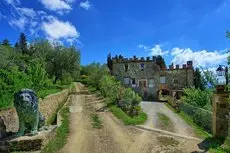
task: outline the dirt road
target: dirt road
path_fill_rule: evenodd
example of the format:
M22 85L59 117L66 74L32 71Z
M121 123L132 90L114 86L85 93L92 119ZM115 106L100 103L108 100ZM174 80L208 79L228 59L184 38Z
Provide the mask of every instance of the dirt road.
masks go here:
M191 136L195 137L196 136L194 133L192 128L180 117L167 107L164 103L160 102L148 102L144 101L140 103L145 113L146 112L148 115L148 119L143 126L144 127L154 128L161 129L161 128L159 125L159 118L157 117L157 113L161 113L165 115L170 119L173 124L172 127L169 127L170 130L169 131L187 136Z
M72 101L70 104L70 133L68 138L68 142L60 152L61 153L189 153L197 151L200 152L197 144L201 142L197 140L189 140L181 138L168 136L169 135L163 135L159 133L155 133L148 131L138 129L132 126L125 126L118 120L108 111L100 112L95 112L94 105L96 105L98 101L98 97L94 95L88 95L78 93L80 94L72 95ZM96 113L99 117L102 122L102 128L100 129L93 128L92 123L90 116ZM79 90L82 91L86 89L78 83Z

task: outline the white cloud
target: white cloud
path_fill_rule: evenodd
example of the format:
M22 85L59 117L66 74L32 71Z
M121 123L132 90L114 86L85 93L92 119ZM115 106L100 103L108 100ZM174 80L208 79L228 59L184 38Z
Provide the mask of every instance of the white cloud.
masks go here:
M88 0L84 2L82 2L80 3L80 7L85 8L83 9L89 10L92 6Z
M153 47L152 48L148 46L142 45L144 44L140 44L139 46L138 44L138 47L143 49L148 52L150 52L149 55L152 56L161 55L162 56L168 54L168 51L163 51L161 47L163 47L161 45L157 44Z
M45 11L35 10L33 8L29 8L12 5L10 9L11 9L10 13L5 16L0 12L0 19L3 18L7 20L10 26L11 26L22 32L24 32L35 37L41 37L41 34L51 41L60 42L64 43L65 42L71 44L75 43L76 45L79 41L78 38L80 37L80 33L76 30L75 26L70 23L71 22L65 21L65 22L60 20L56 17L51 15L48 15ZM71 3L75 2L72 0L67 0L65 0Z
M72 9L70 5L69 0L68 2L63 0L40 0L41 2L44 6L46 8L53 11L57 11L61 12L63 11L67 11L67 12Z
M150 54L151 56L158 55L163 55L161 56L168 54L168 51L163 51L160 45L156 44L158 45L154 45L156 46L150 49L151 53Z
M13 19L9 21L9 23L12 27L16 27L17 28L21 31L25 31L24 30L26 23L26 19L23 17L22 17L18 19Z
M27 16L31 18L34 18L36 16L36 12L31 8L23 8L17 7L16 9L19 14L22 15Z
M19 5L20 4L20 0L4 0L9 4L15 6L15 5Z
M149 49L149 47L142 44L140 44L139 43L138 48L142 48L146 51L150 50Z
M72 24L68 22L65 22L61 21L54 17L49 17L48 21L43 22L42 25L42 29L46 34L49 39L53 40L57 40L64 39L71 43L75 40L80 37L80 34Z
M184 64L188 61L190 60L193 61L193 65L196 67L196 66L200 66L209 68L211 67L215 67L220 64L226 63L227 57L228 57L228 53L224 53L221 51L216 51L212 52L205 50L193 51L193 50L189 48L183 49L177 48L173 48L171 52L171 54L173 57L172 62L176 64Z
M76 0L64 0L68 3L72 3L77 1Z

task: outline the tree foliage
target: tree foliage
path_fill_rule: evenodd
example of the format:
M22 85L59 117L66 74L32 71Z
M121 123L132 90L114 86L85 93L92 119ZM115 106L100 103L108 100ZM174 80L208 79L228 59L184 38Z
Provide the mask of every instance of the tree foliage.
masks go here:
M0 45L0 54L1 58L0 63L0 107L6 107L12 104L12 97L14 93L18 90L22 88L31 88L37 92L51 88L56 87L52 82L60 84L68 84L78 78L80 71L80 52L73 47L56 46L50 43L46 40L37 40L33 42L28 46L25 34L22 33L15 47L6 44Z
M100 79L100 85L99 83L100 89L100 90L105 97L108 97L106 98L108 103L114 103L118 100L119 94L119 90L121 87L120 81L119 83L113 76L105 75Z
M156 57L156 64L159 65L160 68L162 69L166 68L166 65L163 57L159 55Z
M191 88L187 88L185 89L184 90L185 95L186 96L182 97L183 102L185 102L191 105L196 106L202 108L203 108L207 105L211 105L211 103L212 91L208 90L201 91L200 89Z
M106 65L102 65L98 63L93 63L89 65L84 68L85 74L86 75L88 76L86 80L87 84L88 85L93 87L97 89L98 90L100 89L99 84L100 82L99 81L103 76L108 74L108 69Z
M204 80L199 69L200 68L196 68L196 69L194 73L194 85L196 89L199 89L203 91L205 89Z
M4 39L2 42L2 45L6 46L10 46L10 43L8 39Z

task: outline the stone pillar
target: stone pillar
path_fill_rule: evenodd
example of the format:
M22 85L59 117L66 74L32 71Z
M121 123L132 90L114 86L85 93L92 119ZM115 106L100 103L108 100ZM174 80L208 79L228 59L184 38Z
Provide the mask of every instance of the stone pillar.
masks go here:
M213 135L216 137L226 137L228 133L228 119L229 118L225 117L229 115L229 108L228 104L229 92L219 91L218 91L214 93L212 98L213 112L213 116L212 121L213 119L212 127Z
M229 111L228 120L228 138L230 138L230 113Z

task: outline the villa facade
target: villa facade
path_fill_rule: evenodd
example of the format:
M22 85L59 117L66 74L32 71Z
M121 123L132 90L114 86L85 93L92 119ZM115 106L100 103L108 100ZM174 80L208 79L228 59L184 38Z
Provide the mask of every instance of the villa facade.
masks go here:
M169 68L160 68L156 63L156 58L154 55L152 58L148 57L146 59L142 57L143 58L138 58L134 57L129 59L121 56L117 58L112 58L112 70L111 72L114 77L119 80L126 86L132 88L146 99L148 99L148 97L152 97L154 99L159 99L159 92L165 94L171 94L175 91L182 91L184 87L189 87L193 86L194 82L194 74L193 63L192 61L188 61L180 67L180 65L170 65Z

